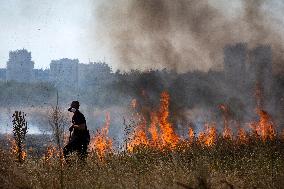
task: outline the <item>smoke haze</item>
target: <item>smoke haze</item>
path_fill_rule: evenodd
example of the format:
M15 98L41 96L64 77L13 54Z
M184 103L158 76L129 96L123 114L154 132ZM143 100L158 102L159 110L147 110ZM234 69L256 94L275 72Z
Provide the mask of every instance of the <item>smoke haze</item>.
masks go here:
M122 0L116 1L106 0L94 10L97 20L96 29L99 40L98 42L104 45L114 53L115 60L119 63L119 68L126 69L146 69L167 68L175 70L179 72L185 72L191 70L198 70L207 71L211 69L218 70L222 69L223 59L223 47L227 44L242 42L247 42L251 48L259 44L270 44L273 50L273 56L274 70L278 71L284 67L280 64L284 60L283 53L283 24L280 20L282 15L277 13L277 7L283 8L284 4L278 1L259 0L237 1L218 1L219 5L207 0L180 0L176 1L168 0ZM95 28L91 28L93 32Z

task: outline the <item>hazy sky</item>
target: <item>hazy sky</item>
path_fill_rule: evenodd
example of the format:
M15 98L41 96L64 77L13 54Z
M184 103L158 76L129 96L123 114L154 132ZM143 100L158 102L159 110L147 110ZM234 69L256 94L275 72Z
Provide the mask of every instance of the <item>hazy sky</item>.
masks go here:
M24 48L32 52L32 58L35 63L35 68L48 68L51 60L65 57L70 58L78 58L80 62L87 63L89 60L94 61L105 60L116 68L111 58L112 53L105 48L94 39L94 34L100 32L100 28L96 28L96 21L99 19L95 17L95 11L98 5L105 0L0 0L0 22L1 26L0 39L1 43L0 48L0 67L5 67L8 59L9 51ZM228 17L237 15L241 8L239 1L217 0L215 1L209 1L218 8L222 9ZM268 4L268 8L275 17L279 18L279 23L283 25L283 4L281 0L273 0Z
M90 25L95 26L94 11L94 6L100 1L88 0L82 0L78 1L70 0L57 0L53 1L47 0L0 0L0 22L1 26L0 39L1 43L0 50L0 67L5 67L8 59L9 50L13 50L25 48L32 52L32 58L35 62L35 68L48 68L51 60L64 57L73 58L77 58L82 62L87 63L89 60L94 61L103 60L106 55L100 48L88 43L90 36Z

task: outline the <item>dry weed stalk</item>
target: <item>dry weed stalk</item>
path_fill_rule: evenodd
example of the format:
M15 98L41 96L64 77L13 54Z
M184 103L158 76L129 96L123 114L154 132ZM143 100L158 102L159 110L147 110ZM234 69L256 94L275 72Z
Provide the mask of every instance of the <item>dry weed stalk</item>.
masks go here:
M64 188L63 181L63 165L64 159L63 152L62 148L63 148L65 132L65 126L68 124L67 119L65 115L58 105L58 91L57 93L57 97L56 106L52 107L50 112L49 113L49 125L51 126L53 137L54 140L57 148L56 150L57 150L59 154L60 172L60 184L61 188Z
M20 163L24 163L23 162L26 156L26 152L24 150L24 146L27 130L27 124L28 126L26 119L25 120L26 114L23 112L19 111L15 111L15 112L12 117L13 117L13 122L12 120L13 126L13 130L14 140L12 146L12 150L15 155L16 153L17 159Z

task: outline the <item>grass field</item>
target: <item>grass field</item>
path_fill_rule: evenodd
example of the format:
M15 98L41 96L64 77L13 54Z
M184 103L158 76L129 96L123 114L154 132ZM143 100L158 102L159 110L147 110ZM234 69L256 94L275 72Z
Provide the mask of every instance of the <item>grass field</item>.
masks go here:
M221 106L224 116L223 132L217 130L216 123L206 123L203 131L195 133L193 128L189 127L187 137L181 137L176 134L174 127L169 120L169 97L168 93L161 93L160 106L156 112L151 112L150 120L145 120L144 116L137 111L131 118L135 120L129 124L124 123L125 128L124 147L119 150L114 147L114 141L108 134L110 123L110 117L107 113L105 125L92 137L88 158L85 162L79 161L75 153L71 157L71 163L67 164L60 154L61 150L52 145L45 149L44 155L33 156L32 150L25 151L24 162L16 162L17 148L12 146L11 150L2 148L0 152L0 188L132 188L188 188L200 189L215 188L264 188L284 188L284 133L277 130L269 114L262 109L257 110L258 119L248 124L247 129L239 127L232 130L226 115L227 110L225 106Z
M259 138L251 137L245 145L232 140L225 140L220 135L213 145L209 147L201 144L197 141L190 142L186 141L179 143L174 150L165 148L159 149L148 146L139 145L134 148L132 152L107 152L102 160L95 152L90 153L86 163L82 164L74 158L73 164L61 166L57 158L54 154L49 156L48 161L41 158L28 157L23 164L16 163L10 153L2 150L0 154L1 161L0 178L1 188L112 188L283 188L284 184L284 141L279 138L269 141L263 141Z

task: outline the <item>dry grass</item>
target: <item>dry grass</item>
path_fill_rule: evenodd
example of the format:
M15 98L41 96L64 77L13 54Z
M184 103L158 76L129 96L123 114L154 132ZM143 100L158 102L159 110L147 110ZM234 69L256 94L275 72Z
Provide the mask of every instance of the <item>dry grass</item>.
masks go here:
M280 188L284 186L284 142L279 139L272 141L263 142L257 139L251 139L247 144L243 145L238 144L219 138L216 145L209 147L204 147L196 143L190 145L186 143L181 144L176 150L172 151L164 149L163 151L143 146L137 147L131 154L124 152L108 154L102 163L95 154L90 154L86 164L83 165L74 158L74 164L64 166L63 184L64 188L173 188ZM1 160L0 179L1 183L0 188L60 188L60 173L61 167L59 162L56 157L52 158L47 162L42 159L29 157L22 165L16 163L8 153L2 150L0 153Z

